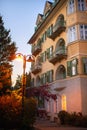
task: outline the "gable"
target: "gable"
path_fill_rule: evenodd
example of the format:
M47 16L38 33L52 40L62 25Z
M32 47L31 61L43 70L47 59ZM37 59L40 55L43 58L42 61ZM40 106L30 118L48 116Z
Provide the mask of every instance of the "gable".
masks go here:
M36 25L39 25L42 21L43 15L42 14L38 14L36 22Z
M50 9L52 8L52 2L46 1L43 14L46 15L47 12L51 10Z

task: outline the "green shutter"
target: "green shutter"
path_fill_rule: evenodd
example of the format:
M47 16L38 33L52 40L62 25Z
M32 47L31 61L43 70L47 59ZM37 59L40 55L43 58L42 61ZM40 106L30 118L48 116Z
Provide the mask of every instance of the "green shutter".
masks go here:
M46 52L47 58L48 60L50 56L50 54L49 56L50 51L49 47Z
M50 71L51 78L51 82L53 82L53 70Z
M53 46L50 47L50 51L49 54L50 52L50 57L54 56L53 55Z
M50 34L50 26L47 30L47 35L49 38Z
M72 70L71 65L71 61L68 61L67 64L67 75L70 76L72 75Z
M84 74L87 74L87 57L83 57L82 60L83 66L83 70Z
M43 52L41 55L41 62L43 62Z
M34 87L34 78L32 78L31 81L31 87Z
M43 33L41 40L42 38L42 42L44 42L44 35Z
M45 58L45 62L46 60L46 51L44 52L45 54L44 53Z
M43 85L43 73L40 78L41 85Z
M48 78L49 72L47 72L46 75L46 82L48 82Z

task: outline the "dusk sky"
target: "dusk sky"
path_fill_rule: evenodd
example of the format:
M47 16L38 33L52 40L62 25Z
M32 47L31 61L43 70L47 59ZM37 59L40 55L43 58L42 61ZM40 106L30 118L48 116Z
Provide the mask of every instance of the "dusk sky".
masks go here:
M34 28L35 26L38 13L44 14L43 13L46 0L0 0L0 15L3 17L4 25L6 29L10 29L11 32L10 33L12 40L16 42L16 46L18 47L18 51L16 52L20 53L19 52L23 54L27 55L31 54L31 48L29 44L27 44L28 41L33 34L34 32ZM13 71L12 80L13 78L13 85L15 81L16 80L17 74L21 75L23 70L22 66L22 62L19 62L15 60L13 63L14 66ZM27 63L26 70L28 72L29 72L31 63ZM48 1L53 2L53 0L50 0Z

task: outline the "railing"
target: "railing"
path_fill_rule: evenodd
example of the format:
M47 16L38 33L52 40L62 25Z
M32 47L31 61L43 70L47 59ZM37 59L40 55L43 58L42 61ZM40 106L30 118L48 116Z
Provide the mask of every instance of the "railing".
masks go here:
M35 55L36 55L40 52L41 52L42 47L40 43L39 45L32 46L32 54Z
M65 27L65 21L59 21L59 22L55 24L53 28L53 32L54 32L60 28L63 27Z
M37 64L32 66L31 68L31 72L35 74L41 71L42 67L42 64L41 63L37 63Z
M53 63L54 64L67 56L67 53L65 47L58 47L58 50L55 51L51 54L53 55L50 55L49 61Z

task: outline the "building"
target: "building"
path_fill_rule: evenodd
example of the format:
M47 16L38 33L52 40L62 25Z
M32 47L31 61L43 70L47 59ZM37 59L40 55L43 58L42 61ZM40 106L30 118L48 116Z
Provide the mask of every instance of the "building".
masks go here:
M49 101L44 101L45 103L43 107L45 107L46 111L48 111L52 117L57 113L62 110L65 110L69 112L82 112L83 114L87 114L87 99L86 101L87 95L87 0L54 0L53 4L52 2L46 1L43 12L43 14L38 14L37 18L36 23L35 31L31 38L30 38L28 43L31 44L32 48L32 53L35 57L35 63L32 63L31 67L32 77L32 85L36 87L38 87L42 85L47 84L51 87L50 88L51 93L56 94L57 98L56 100L51 99L51 97Z

